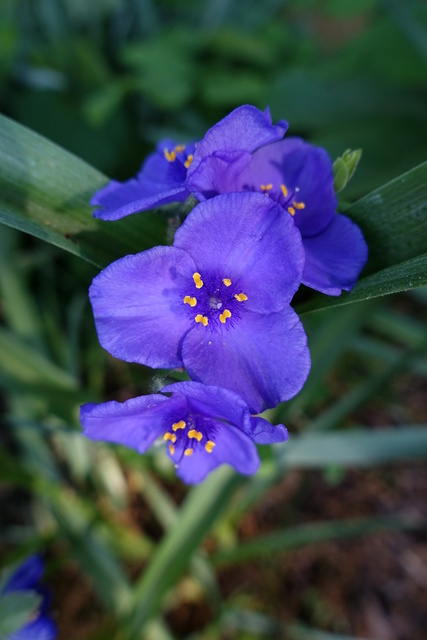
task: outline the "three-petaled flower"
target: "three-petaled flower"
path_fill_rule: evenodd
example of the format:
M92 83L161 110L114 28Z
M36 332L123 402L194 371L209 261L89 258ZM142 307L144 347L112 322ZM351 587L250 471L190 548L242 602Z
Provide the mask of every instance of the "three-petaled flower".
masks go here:
M176 466L178 475L184 482L192 484L201 481L220 464L229 464L242 474L249 475L257 471L259 464L257 449L254 443L267 444L286 441L288 437L287 429L282 425L273 426L263 418L251 416L247 404L236 394L226 389L194 382L180 382L164 387L160 393L134 398L122 403L112 401L98 405L88 404L82 406L80 415L85 435L92 439L119 443L135 449L142 454L157 440L166 443L168 454Z
M142 253L125 257L111 264L93 280L90 296L100 343L115 357L157 368L185 367L193 380L224 387L238 393L255 414L292 397L302 388L308 374L310 363L306 337L301 323L289 304L300 283L304 260L301 238L290 216L284 216L281 207L271 199L256 193L235 193L222 195L199 204L178 230L172 247L156 247Z
M7 640L54 640L57 635L57 627L47 615L50 597L45 588L39 583L44 571L44 563L39 555L33 555L25 561L8 577L0 590L0 599L5 596L14 592L32 592L41 596L41 604L38 611L34 617L22 627L8 636Z

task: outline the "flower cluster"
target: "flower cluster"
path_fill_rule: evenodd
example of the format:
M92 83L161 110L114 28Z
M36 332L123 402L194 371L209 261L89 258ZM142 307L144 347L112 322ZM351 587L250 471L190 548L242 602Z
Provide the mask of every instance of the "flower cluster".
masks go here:
M37 555L33 555L23 562L11 576L7 578L5 582L0 589L0 598L8 595L14 592L31 593L38 594L41 598L41 604L38 611L31 620L18 630L7 636L7 640L54 640L57 636L57 630L56 626L48 616L48 609L50 597L45 588L39 583L44 571L44 565L42 559Z
M367 248L359 228L344 215L337 214L331 161L325 151L296 138L283 139L288 123L273 124L268 110L263 112L251 106L242 106L218 123L196 144L184 145L166 140L149 156L137 177L125 183L112 182L94 195L95 216L111 221L162 204L183 201L191 194L199 201L175 234L173 246L158 247L117 260L93 280L90 296L100 343L115 357L157 368L184 367L192 381L164 387L159 394L136 398L121 405L114 402L82 407L81 418L87 437L122 443L144 452L158 437L163 437L180 476L186 482L197 482L220 463L229 463L241 473L254 474L259 461L254 443L265 444L287 440L287 432L283 424L273 427L260 418L250 417L293 397L302 387L309 372L310 360L304 328L289 303L301 283L333 296L352 288L366 260Z

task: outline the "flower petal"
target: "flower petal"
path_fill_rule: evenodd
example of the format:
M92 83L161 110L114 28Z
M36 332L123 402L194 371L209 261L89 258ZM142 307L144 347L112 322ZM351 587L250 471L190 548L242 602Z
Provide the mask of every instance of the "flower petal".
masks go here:
M26 625L11 635L9 635L7 640L53 640L57 637L58 631L55 624L46 616L40 616L34 621Z
M193 183L193 177L201 161L208 156L212 155L216 152L247 152L251 153L262 146L281 139L286 132L288 125L285 121L281 121L276 125L272 125L269 110L263 113L255 107L250 105L245 105L237 108L222 120L212 127L198 144L194 154L194 158L188 173L188 186L190 190L198 191L197 185ZM201 178L199 171L197 176Z
M240 174L249 165L252 157L250 153L237 151L219 152L215 151L213 154L202 158L197 167L187 182L187 186L199 201L211 198L221 193L228 193L238 190L235 186L238 182Z
M112 221L140 211L146 210L172 202L183 201L191 194L185 186L187 171L183 163L178 159L169 163L164 154L164 148L173 149L175 143L169 140L165 140L159 143L157 151L149 155L137 176L123 183L113 181L95 193L91 201L91 205L101 207L93 212L94 217ZM193 142L188 150L191 154L195 148Z
M184 397L168 398L159 394L146 395L130 399L123 403L112 401L96 405L91 403L83 405L80 410L80 420L84 430L84 435L93 440L99 440L121 444L135 449L140 453L144 453L158 437L164 434L176 420L178 416L186 414L187 405Z
M277 425L273 425L266 420L260 417L252 417L250 421L250 431L246 432L257 444L262 444L262 445L278 443L288 440L289 434L285 426L281 424Z
M304 253L300 235L293 222L291 216L283 215L283 209L263 194L255 193L233 193L220 195L199 204L176 232L174 246L188 251L193 257L199 272L221 273L223 277L230 278L234 286L239 287L249 299L244 303L246 308L260 312L279 311L291 300L301 281L304 259Z
M304 238L318 233L329 224L336 210L337 200L333 187L333 180L332 163L326 151L319 147L315 147L298 138L289 138L261 148L253 154L252 161L239 177L238 190L250 188L259 190L261 184L272 183L275 190L279 190L280 185L284 184L290 194L297 186L300 190L297 195L296 200L304 202L306 208L296 211L294 220Z
M342 290L351 290L367 260L368 254L368 249L362 233L358 226L345 216L337 213L330 225L322 232L316 236L302 239L306 255L306 260L302 280L304 284L323 293L334 296L339 296Z
M238 393L247 403L253 413L258 413L266 408L276 406L279 402L290 399L301 389L307 377L310 366L310 360L306 337L301 323L292 308L286 307L282 311L270 314L260 314L246 311L236 323L211 330L209 326L196 328L189 332L184 339L182 349L183 362L191 378L206 384L220 385Z
M31 556L20 565L10 577L2 589L2 593L5 593L13 591L19 591L27 589L32 589L42 577L44 570L44 564L42 558L37 554Z
M206 452L200 445L191 457L183 456L177 465L177 474L185 483L192 484L200 482L212 471L221 464L228 464L233 467L241 474L250 475L256 472L259 466L259 459L256 447L250 438L236 427L219 422L215 423L215 445L211 453ZM176 456L171 457L176 462Z
M249 408L242 398L234 392L224 388L192 381L187 381L183 382L179 382L168 385L161 390L162 393L182 394L186 396L190 409L200 408L202 413L214 418L224 420L246 432L250 430L250 419Z
M191 275L197 268L187 252L171 247L156 247L142 253L125 257L111 264L93 280L89 293L93 309L99 340L102 346L114 356L130 362L137 362L154 368L159 367L163 368L182 366L180 354L180 343L184 335L191 327L181 297L182 282L184 277L191 280Z

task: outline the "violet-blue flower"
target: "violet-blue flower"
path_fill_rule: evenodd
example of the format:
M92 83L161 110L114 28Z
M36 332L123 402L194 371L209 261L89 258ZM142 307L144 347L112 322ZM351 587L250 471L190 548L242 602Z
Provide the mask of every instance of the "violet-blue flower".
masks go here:
M282 208L271 199L257 193L235 193L217 196L196 206L176 233L173 247L156 247L139 254L127 256L111 264L95 278L89 290L100 344L115 357L157 368L185 367L193 380L225 387L239 394L255 414L292 397L300 390L308 375L310 360L305 333L297 316L289 304L300 283L304 260L301 237L290 216L284 216Z
M112 221L137 212L142 211L173 202L183 202L190 194L185 186L187 171L193 159L195 144L178 144L168 138L158 143L156 151L148 156L136 177L122 183L113 180L95 193L91 200L91 205L98 207L94 212L94 217Z
M160 393L133 398L123 403L112 401L98 405L88 404L82 406L80 416L85 435L91 439L119 443L133 448L143 454L156 440L166 443L168 454L176 466L178 476L185 482L190 484L200 482L220 464L229 464L243 475L250 475L258 471L259 457L254 443L267 444L286 441L288 437L287 429L282 425L273 426L261 417L251 417L248 406L237 394L226 389L194 382L179 382L164 387ZM164 393L171 394L168 398Z
M263 137L264 125L256 125L253 118L248 118L248 107L239 107L212 128L198 146L197 155L187 175L187 189L193 193L197 199L204 200L220 193L236 191L257 191L265 194L280 204L292 217L302 236L306 256L302 283L317 290L330 295L339 295L342 289L351 291L367 259L367 247L359 227L345 216L336 213L337 201L333 186L332 162L325 150L311 145L298 138L291 138L259 144L249 154L247 148L241 150L232 132L250 129L254 139ZM234 154L230 155L230 138L235 146Z
M44 571L44 563L39 555L33 555L23 562L7 580L0 592L0 598L5 595L14 592L35 592L42 596L42 601L38 612L36 616L22 628L8 636L7 640L54 640L57 635L57 627L47 615L50 598L45 588L39 584Z

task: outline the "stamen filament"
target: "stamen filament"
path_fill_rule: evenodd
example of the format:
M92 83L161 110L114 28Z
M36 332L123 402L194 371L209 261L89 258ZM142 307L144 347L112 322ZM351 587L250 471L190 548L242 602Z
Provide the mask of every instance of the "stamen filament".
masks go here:
M183 300L184 304L188 304L192 307L196 306L197 302L197 299L188 295L186 295Z
M242 293L238 294L235 294L234 298L240 302L246 301L248 298L246 294Z
M215 447L215 443L212 441L208 440L206 444L205 445L205 450L209 453L211 453L214 447Z
M225 309L223 313L220 314L219 318L221 322L221 323L225 324L227 318L230 318L232 314L231 313L228 309Z
M200 289L203 285L203 281L201 278L201 277L200 273L196 272L192 275L194 282L197 289Z
M186 422L183 420L178 421L180 422L173 423L172 427L173 431L176 431L180 429L184 429L186 426Z

